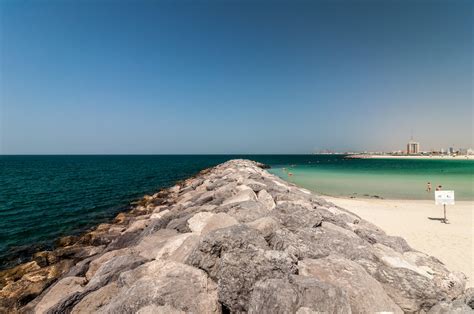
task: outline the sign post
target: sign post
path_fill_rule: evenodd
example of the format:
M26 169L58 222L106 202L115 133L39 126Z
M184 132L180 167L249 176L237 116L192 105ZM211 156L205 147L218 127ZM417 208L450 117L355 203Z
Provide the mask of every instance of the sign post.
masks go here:
M435 204L438 205L443 205L444 211L444 223L448 223L446 216L446 205L454 205L455 203L454 191L435 191Z

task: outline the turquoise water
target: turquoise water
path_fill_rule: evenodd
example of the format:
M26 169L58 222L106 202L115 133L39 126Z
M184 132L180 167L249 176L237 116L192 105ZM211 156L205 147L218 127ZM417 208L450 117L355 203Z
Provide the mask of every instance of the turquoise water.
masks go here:
M429 199L433 196L425 192L426 181L443 185L445 189L455 189L457 199L474 200L473 178L474 161L400 160L364 160L346 159L342 156L312 155L208 155L146 156L0 156L0 268L10 266L28 259L34 251L51 247L59 236L79 233L101 222L109 220L119 212L125 210L130 202L144 195L172 185L177 181L188 177L204 169L234 158L247 158L263 162L274 167L270 171L285 179L320 193L332 195L378 196L388 198ZM294 174L290 178L287 174L288 170Z
M349 159L329 155L325 157L319 155L317 160L310 161L306 164L298 164L275 167L269 171L286 180L321 194L334 196L377 197L391 199L403 199L434 200L434 188L440 184L444 190L454 190L456 200L474 200L474 161L468 160L412 160L390 159ZM431 182L432 192L426 192L427 182Z

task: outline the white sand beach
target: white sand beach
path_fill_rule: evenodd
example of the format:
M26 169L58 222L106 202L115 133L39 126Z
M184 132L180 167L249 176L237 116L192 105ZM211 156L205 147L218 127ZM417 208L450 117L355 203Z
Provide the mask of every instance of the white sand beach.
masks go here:
M474 261L473 257L474 247L474 201L458 201L455 205L447 207L447 216L449 224L442 223L438 220L433 220L428 218L443 218L443 206L434 205L434 201L400 200L356 199L325 197L330 202L347 209L359 215L363 218L377 225L389 234L404 237L413 248L436 257L444 263L449 269L462 272L469 277L467 286L474 287Z

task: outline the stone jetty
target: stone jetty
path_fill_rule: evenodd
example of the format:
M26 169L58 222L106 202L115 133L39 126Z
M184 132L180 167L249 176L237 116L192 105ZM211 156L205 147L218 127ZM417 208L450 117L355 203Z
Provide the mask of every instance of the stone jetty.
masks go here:
M120 214L110 224L102 224L81 236L61 238L55 250L36 253L32 261L0 273L0 312L47 313L219 313L239 312L262 313L372 313L378 312L407 313L472 313L474 306L474 289L465 290L465 275L448 270L439 260L411 248L404 239L387 235L379 228L361 218L267 172L262 164L246 160L232 160L207 170L170 188L143 198L128 211Z

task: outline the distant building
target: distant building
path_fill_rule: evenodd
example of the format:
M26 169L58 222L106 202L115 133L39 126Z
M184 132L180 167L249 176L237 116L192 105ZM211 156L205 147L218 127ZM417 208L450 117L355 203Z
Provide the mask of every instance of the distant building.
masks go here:
M407 145L407 154L419 154L420 150L420 146L419 142L416 142L412 140L411 139Z
M449 150L448 151L450 155L451 155L455 153L455 151L453 147L449 147Z

